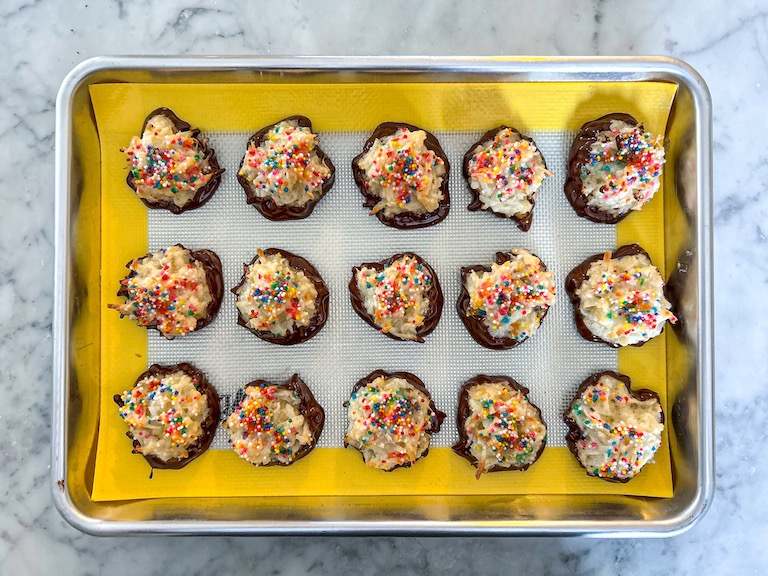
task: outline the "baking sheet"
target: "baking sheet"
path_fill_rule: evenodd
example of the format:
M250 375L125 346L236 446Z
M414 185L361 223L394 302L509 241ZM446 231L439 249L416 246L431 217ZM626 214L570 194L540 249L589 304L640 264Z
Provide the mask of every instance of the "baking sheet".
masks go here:
M227 122L206 122L170 103L185 100L182 87L166 87L162 103L146 102L160 86L101 86L91 88L102 144L103 193L102 228L103 301L112 303L125 260L179 241L194 249L211 248L223 259L226 287L234 286L257 247L281 247L308 258L323 275L331 291L330 321L320 334L308 343L287 348L267 344L235 324L234 294L227 294L217 321L198 334L171 342L106 313L102 317L102 411L93 498L102 500L188 495L238 495L399 494L577 493L594 491L662 496L671 495L671 475L667 449L634 482L618 487L586 476L564 446L565 427L560 416L577 385L591 372L616 368L643 375L634 385L665 392L663 336L640 349L618 351L583 340L577 333L562 282L568 271L585 257L630 241L639 241L663 269L661 194L627 226L600 226L576 217L562 192L567 150L574 130L535 129L535 121L512 124L534 136L555 176L544 181L530 233L521 233L511 222L465 210L470 196L460 175L461 156L491 123L489 119L475 130L434 130L451 160L452 212L443 224L419 231L396 231L367 216L348 166L369 134L362 130L328 130L321 133L321 145L337 166L337 183L308 220L289 223L270 223L247 204L234 176L249 135L258 128L282 116L254 111L247 131L214 130ZM328 415L320 447L311 456L284 470L258 469L240 462L219 432L212 451L182 471L157 471L152 481L142 458L130 454L130 442L110 396L128 387L149 362L173 363L187 360L205 370L228 406L228 398L253 378L281 380L297 371L307 381ZM421 377L448 418L433 440L434 451L414 468L389 474L364 468L356 452L340 448L346 423L343 403L356 380L376 368L411 371ZM227 171L219 191L205 207L180 216L145 209L124 184L124 162L118 151L138 129L147 111L161 103L205 130ZM560 296L536 335L517 349L496 352L479 347L469 336L455 312L460 266L489 262L495 252L521 246L535 252L558 276ZM549 446L539 462L526 473L491 474L476 482L472 466L445 449L456 440L455 413L458 391L464 380L480 372L508 374L531 389L531 399L541 407L549 429ZM388 340L363 323L349 306L347 287L351 267L364 261L379 260L405 249L419 253L436 268L447 301L437 330L422 345ZM650 129L662 133L673 91L649 83L641 117ZM433 128L435 105L420 116L407 106L426 85L402 85L391 96L404 107L399 115L388 117ZM229 95L220 86L217 107L250 115L240 94ZM321 114L312 116L317 130L328 124L342 89ZM515 98L514 84L491 89L495 97ZM581 86L596 103L593 85ZM539 97L543 109L556 105ZM215 87L206 86L204 91L216 96ZM595 108L589 118L606 113ZM564 98L561 90L549 98ZM295 88L294 99L304 91Z

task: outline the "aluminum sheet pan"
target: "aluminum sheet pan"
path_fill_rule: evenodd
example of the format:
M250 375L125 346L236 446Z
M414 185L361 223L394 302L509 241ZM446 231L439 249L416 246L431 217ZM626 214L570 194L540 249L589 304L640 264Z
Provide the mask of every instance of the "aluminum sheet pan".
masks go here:
M52 487L56 506L69 522L85 532L104 535L144 533L191 534L394 534L652 536L677 534L691 526L707 510L714 492L712 345L711 100L703 79L684 62L667 58L385 58L374 57L238 58L125 58L92 58L74 69L63 82L57 101L56 159L56 244L52 442ZM666 499L608 496L418 497L388 502L386 507L369 498L297 498L291 503L235 498L209 498L191 503L178 498L122 502L96 502L91 499L94 446L74 433L88 402L79 390L74 367L84 360L73 335L84 293L78 262L88 257L88 248L78 241L80 197L85 178L98 178L86 158L87 141L96 135L88 92L90 85L107 82L208 83L276 83L299 80L309 82L640 82L659 81L677 84L678 91L667 128L667 138L674 144L669 148L665 208L677 215L665 219L667 271L678 270L679 307L685 312L681 329L669 332L676 351L668 366L669 422L675 432L669 436L673 459L674 497Z

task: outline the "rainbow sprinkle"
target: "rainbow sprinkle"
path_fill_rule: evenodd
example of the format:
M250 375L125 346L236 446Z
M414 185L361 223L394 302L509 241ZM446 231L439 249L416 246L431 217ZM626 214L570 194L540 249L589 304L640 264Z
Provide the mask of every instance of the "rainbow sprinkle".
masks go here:
M199 142L191 136L191 132L181 132L173 134L166 134L148 122L142 138L134 137L128 147L122 150L131 166L131 173L137 187L165 194L175 195L181 192L193 192L206 185L214 173L204 169L208 166L207 159L199 150Z
M615 331L617 337L627 336L639 331L644 338L657 329L659 324L668 320L674 324L678 319L662 303L662 294L649 288L657 279L658 273L653 269L648 273L640 268L620 270L614 266L607 272L600 275L591 291L596 298L603 299L611 304L605 313L605 318L613 323L624 320Z
M305 304L305 292L301 284L310 282L287 265L270 270L264 267L267 256L259 249L259 260L253 264L245 267L245 274L250 280L245 296L249 305L248 325L258 330L271 330L287 321L302 325L307 324L315 310ZM281 254L275 254L274 258L284 260ZM275 335L282 336L281 330Z
M286 122L281 122L268 132L260 146L250 143L244 161L244 168L238 173L249 178L253 187L264 195L281 196L297 190L304 192L311 200L330 174L330 170L319 158L315 149L315 136L309 128L292 125Z
M403 126L400 131L391 136L386 143L376 150L372 169L368 172L369 180L365 182L365 188L370 187L371 181L375 181L379 186L393 190L396 205L401 208L411 203L414 198L430 190L434 177L435 167L444 166L444 160L426 147L420 152L415 149L415 142L408 137L413 133Z
M185 406L192 406L204 397L196 391L187 396L162 378L151 377L139 383L132 390L122 393L121 398L124 404L120 409L120 417L134 430L133 435L138 441L144 437L148 439L154 435L156 439L166 438L172 448L183 448L195 440L197 436L189 436L189 431L194 425L190 411ZM163 405L171 404L168 408L159 412L151 408L153 404ZM193 385L197 387L197 379L191 379ZM142 442L136 449L141 452Z
M584 180L592 173L600 172L603 184L600 189L601 197L606 200L622 195L626 195L625 202L637 201L643 204L647 203L653 195L655 188L652 184L660 176L664 159L664 150L659 139L648 132L644 132L641 126L635 126L628 133L624 130L612 129L603 133L609 138L607 143L596 142L592 147L588 161L582 168L581 175Z
M271 454L282 456L284 460L291 460L295 457L294 446L294 438L298 433L298 429L291 426L292 420L275 423L271 404L284 401L276 396L277 387L260 384L256 393L249 388L248 393L235 410L233 414L235 423L229 420L225 426L234 427L241 431L239 435L244 442L232 442L232 446L242 458L254 447L258 450L266 447ZM299 398L294 394L297 407L299 404Z
M391 317L405 317L409 309L416 311L415 325L422 326L424 318L418 314L418 309L421 298L432 286L432 277L417 259L410 257L404 257L386 266L382 271L365 268L361 269L359 275L360 281L364 283L366 289L373 290L378 304L374 310L374 321L381 326Z
M501 391L501 397L510 397L505 401L488 397L484 397L479 400L480 412L474 412L465 427L469 437L473 437L474 441L482 444L489 448L499 463L504 463L509 457L513 458L516 465L521 466L529 463L539 445L539 436L537 427L530 416L526 418L526 412L525 407L528 403L524 396L518 391L505 388ZM473 426L477 425L488 432L479 431L476 433Z
M144 327L155 327L165 335L170 337L187 334L195 329L200 318L205 316L207 308L207 284L201 280L205 278L205 272L187 256L186 263L178 267L173 267L172 262L177 256L178 246L152 254L152 259L163 258L162 266L158 269L151 269L148 276L142 273L143 259L137 259L132 262L131 269L137 272L120 281L125 293L126 303L119 305L109 304L108 307L119 311L121 318L128 317Z
M418 442L422 435L431 432L436 426L436 415L430 408L428 399L421 393L409 394L407 388L389 390L372 383L352 393L350 403L359 403L359 411L356 423L368 431L360 440L363 447L367 444L375 445L380 442L393 445L393 449L382 458L381 463L395 462L401 464L410 464L421 455L408 456L404 449L409 442ZM422 413L426 414L420 424Z
M468 311L472 315L482 317L487 325L496 330L508 326L512 338L517 341L522 341L531 335L527 330L517 331L514 326L527 316L548 308L555 301L556 289L551 279L552 274L542 270L540 261L531 259L517 259L508 261L501 265L494 265L492 273L482 275L476 291L472 296Z
M587 389L581 396L581 403L576 402L572 405L570 415L582 430L594 430L611 439L606 443L586 438L582 432L582 439L576 444L581 450L594 452L603 446L602 463L594 466L589 470L592 475L607 478L617 477L622 478L635 476L662 444L659 438L655 443L653 437L647 443L645 439L646 433L622 419L612 418L608 420L601 417L600 410L605 410L606 403L613 402L620 406L627 406L630 399L627 394L618 394L602 381ZM626 390L622 383L620 389Z
M541 156L537 148L527 140L513 138L514 133L508 128L498 132L490 144L473 154L469 162L469 168L470 178L475 181L493 185L497 199L503 201L520 194L527 195L533 192L541 185L545 172L543 168Z

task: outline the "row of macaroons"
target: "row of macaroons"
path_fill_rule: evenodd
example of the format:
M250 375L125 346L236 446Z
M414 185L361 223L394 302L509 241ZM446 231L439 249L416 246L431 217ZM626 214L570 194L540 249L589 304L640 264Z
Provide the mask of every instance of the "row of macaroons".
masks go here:
M256 466L288 466L311 453L317 444L324 427L325 413L305 382L296 374L281 384L257 380L246 385L231 402L231 413L222 415L219 396L203 372L187 362L171 366L153 365L138 377L133 388L114 397L136 453L141 454L154 469L181 469L208 450L219 424L228 432L231 446L242 459ZM587 474L610 481L627 482L643 469L661 445L665 418L658 394L648 389L632 391L629 376L606 370L592 375L582 382L564 414L567 445ZM432 435L439 431L445 414L437 409L424 383L412 373L376 370L358 381L346 403L348 424L343 446L358 449L366 466L385 471L410 467L427 455ZM529 390L510 377L478 375L466 381L460 389L457 416L459 440L452 449L476 467L476 477L491 471L526 470L539 459L547 443L547 428L539 409L528 397Z
M574 309L577 328L585 339L614 346L639 345L659 335L667 321L677 322L664 293L664 281L645 251L635 244L591 256L572 270L564 282ZM223 276L220 258L211 250L192 251L179 244L128 262L129 275L121 281L119 296L125 297L125 303L108 305L143 326L156 329L169 339L190 334L213 321L223 298ZM480 344L491 349L509 349L522 343L536 332L557 295L553 272L536 256L523 248L512 248L508 253L497 252L495 262L461 268L462 287L456 308L469 334ZM232 291L237 297L238 323L263 340L288 346L309 340L320 332L328 318L329 291L317 269L307 260L283 249L259 250ZM443 311L443 295L437 274L430 264L415 253L400 253L380 262L363 263L353 268L349 288L353 309L368 325L394 340L422 342L437 326Z
M577 214L595 222L614 224L648 203L658 189L665 154L661 138L645 131L641 123L625 113L612 113L582 125L570 151L565 193ZM386 122L378 126L352 162L353 177L365 199L364 206L384 224L397 228L418 228L437 224L447 216L450 206L448 186L450 162L434 134L406 123ZM307 218L334 184L336 167L317 144L310 120L303 116L291 116L262 129L251 136L236 175L249 203L268 219L280 221ZM216 193L223 171L209 142L166 107L152 111L145 121L142 138L135 137L124 151L131 168L126 181L148 207L165 209L177 213L201 207ZM462 169L473 198L468 210L483 210L514 221L521 230L527 231L532 224L535 199L545 177L552 175L543 156L533 139L512 128L502 125L485 133L464 155ZM162 120L169 124L167 134L158 128Z

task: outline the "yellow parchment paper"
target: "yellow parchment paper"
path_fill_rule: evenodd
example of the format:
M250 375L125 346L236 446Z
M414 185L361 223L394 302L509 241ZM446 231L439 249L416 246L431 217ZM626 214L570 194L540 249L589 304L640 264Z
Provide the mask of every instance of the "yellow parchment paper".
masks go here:
M635 83L514 83L258 84L222 85L140 84L103 84L90 87L101 147L101 186L100 209L80 212L100 219L100 226L90 226L91 242L101 242L101 312L115 299L119 281L126 274L125 263L147 251L147 210L125 183L127 165L120 151L141 128L147 112L164 105L204 131L257 129L287 115L300 113L311 117L315 130L371 130L380 122L390 120L409 122L433 130L462 130L482 132L502 122L525 131L541 129L577 130L584 122L615 111L627 112L641 120L649 131L663 135L676 89L674 84L655 82ZM99 423L92 498L101 501L170 497L244 496L336 496L546 494L610 494L669 497L673 494L671 464L666 439L654 462L628 484L614 484L586 476L566 447L547 447L539 461L528 471L489 474L476 481L473 468L447 448L435 448L413 468L387 473L365 468L358 453L352 449L318 448L311 455L287 468L255 468L243 462L230 450L211 450L181 471L155 471L153 478L144 459L133 453L112 397L131 387L137 376L147 368L147 331L110 313L90 316L100 328L100 412L83 415ZM633 242L643 245L664 276L663 189L646 208L617 226L618 245ZM659 393L666 412L666 376L665 335L641 347L619 351L619 370ZM454 426L455 415L449 414L443 426Z

